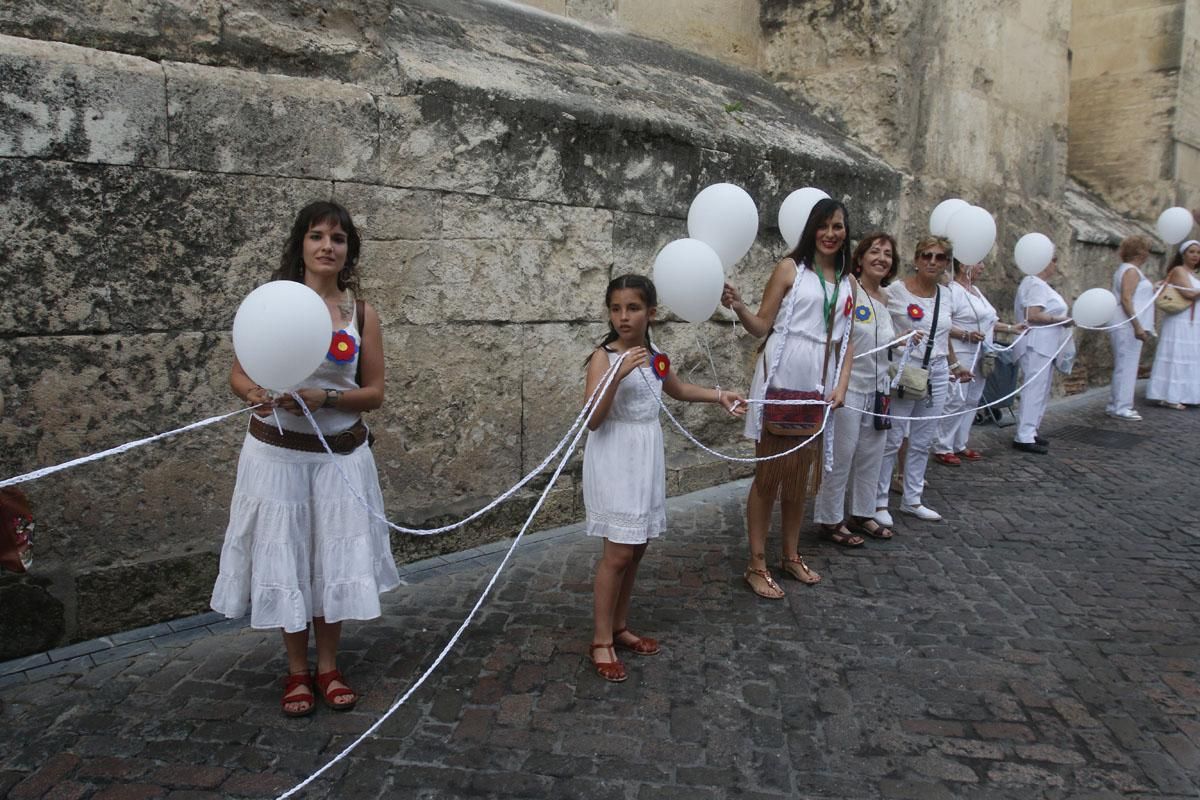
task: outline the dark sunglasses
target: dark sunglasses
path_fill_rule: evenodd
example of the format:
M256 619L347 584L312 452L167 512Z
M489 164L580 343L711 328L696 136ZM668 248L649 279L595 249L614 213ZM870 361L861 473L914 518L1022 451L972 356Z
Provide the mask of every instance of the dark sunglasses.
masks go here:
M919 256L919 260L931 261L938 263L945 263L949 257L944 253L923 252Z

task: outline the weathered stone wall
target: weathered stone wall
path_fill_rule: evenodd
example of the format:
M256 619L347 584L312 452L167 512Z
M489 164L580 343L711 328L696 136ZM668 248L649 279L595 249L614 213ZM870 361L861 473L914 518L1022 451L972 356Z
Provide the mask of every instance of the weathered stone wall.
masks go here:
M1121 211L1152 221L1164 207L1183 203L1191 208L1200 205L1200 7L1192 0L1160 0L1132 3L1103 0L1073 0L1071 42L1070 172Z
M442 0L310 4L270 0L219 4L148 0L80 12L69 2L0 8L0 275L14 301L0 309L0 388L0 475L7 476L135 439L237 407L226 386L231 350L227 331L240 298L269 274L294 211L314 197L333 197L348 205L364 232L364 288L384 319L389 399L371 418L389 515L402 524L432 523L459 517L516 481L556 443L582 402L582 362L603 329L602 291L611 274L648 270L658 248L685 233L686 206L700 187L723 179L742 184L767 210L817 175L869 225L897 216L900 175L762 79L643 39L592 30L509 6ZM0 577L0 659L198 610L207 605L243 428L239 420L29 484L39 514L36 571L30 578ZM461 548L511 534L531 504L529 495L459 534L431 539L393 538L400 560ZM697 453L668 432L671 491L684 491L742 473ZM746 384L753 343L726 323L704 325L724 385ZM702 384L712 380L693 326L668 320L656 333L680 370ZM766 214L760 241L731 277L753 298L782 248ZM705 442L737 451L740 428L708 407L688 407L681 416ZM574 473L553 493L540 524L578 519L582 512Z

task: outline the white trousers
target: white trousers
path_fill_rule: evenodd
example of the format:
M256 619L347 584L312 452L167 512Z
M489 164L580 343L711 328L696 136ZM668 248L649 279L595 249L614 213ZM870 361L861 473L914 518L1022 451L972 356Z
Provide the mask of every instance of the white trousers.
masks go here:
M1054 367L1048 364L1053 358L1027 349L1020 358L1019 362L1022 374L1022 381L1029 381L1021 390L1017 432L1013 440L1022 443L1035 443L1039 427L1045 412L1051 389ZM1033 375L1041 369L1041 374Z
M1143 343L1134 336L1132 325L1126 324L1109 332L1114 361L1110 390L1110 399L1106 409L1109 413L1122 414L1134 411L1134 395L1141 350Z
M985 380L980 376L965 384L951 383L948 388L948 396L943 413L948 414L955 413L959 416L947 418L940 421L936 441L933 449L935 453L957 453L966 449L975 416L975 410L985 387Z
M943 413L949 382L948 369L944 359L937 359L941 369L931 368L929 382L932 389L932 402L927 398L898 398L894 389L890 413L895 417L921 417L906 423L893 422L893 427L888 433L878 475L876 502L878 508L887 508L889 484L897 453L906 435L909 440L904 473L904 487L902 503L907 506L920 505L923 486L930 450L938 430L938 420L923 417L935 417Z
M819 524L835 524L844 520L845 500L848 487L851 495L850 515L861 517L873 516L876 509L876 488L887 431L874 429L874 416L858 413L855 409L873 411L874 394L848 391L844 407L834 411L834 443L832 471L823 475L821 488L815 500L814 521Z

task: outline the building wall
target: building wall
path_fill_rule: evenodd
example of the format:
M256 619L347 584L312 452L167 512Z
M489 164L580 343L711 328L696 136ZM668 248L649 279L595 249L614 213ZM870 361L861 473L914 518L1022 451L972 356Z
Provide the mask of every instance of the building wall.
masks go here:
M1193 0L1139 0L1130 3L1107 0L1075 0L1072 11L1071 47L1070 172L1121 211L1152 221L1164 207L1179 204L1200 206L1200 5Z
M660 247L686 235L687 204L701 187L724 179L744 185L766 208L818 173L876 223L895 217L900 175L817 119L765 80L636 36L589 30L509 5L449 0L326 3L300 8L292 0L231 2L212 15L192 2L155 1L80 15L68 5L0 6L0 279L18 301L0 306L0 478L55 464L239 407L226 386L232 354L228 332L240 298L270 275L295 212L313 198L333 198L347 205L363 232L363 287L383 319L388 393L384 408L369 415L389 517L404 526L431 527L461 518L513 484L550 453L582 406L583 362L604 330L604 287L615 273L648 272ZM208 604L245 418L238 419L28 484L39 517L35 570L29 577L0 576L0 659L195 612ZM722 316L701 328L673 320L665 307L654 337L686 380L744 387L756 342ZM513 535L543 484L536 481L503 509L452 535L392 538L401 562ZM675 494L745 475L745 467L714 460L668 431L668 489ZM708 445L744 455L741 426L707 405L680 409L683 422ZM753 250L728 276L754 299L782 247L766 223ZM582 516L576 460L536 521L538 527L575 521ZM711 348L719 373L713 376L701 339ZM745 109L737 115L722 110L736 98Z

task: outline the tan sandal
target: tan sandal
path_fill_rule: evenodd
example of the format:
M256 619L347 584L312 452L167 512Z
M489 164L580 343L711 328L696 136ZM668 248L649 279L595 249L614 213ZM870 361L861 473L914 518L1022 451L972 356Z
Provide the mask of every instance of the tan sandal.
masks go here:
M607 681L619 683L627 680L627 674L624 665L616 656L612 643L592 643L590 650L605 649L611 650L615 660L611 662L596 662L594 652L589 656L598 675Z
M745 581L758 596L768 599L781 599L786 595L767 570L750 568L748 567L744 574ZM755 578L759 579L756 585Z
M815 585L821 581L821 576L809 567L801 556L793 557L783 557L781 564L781 570L794 579L806 585Z

